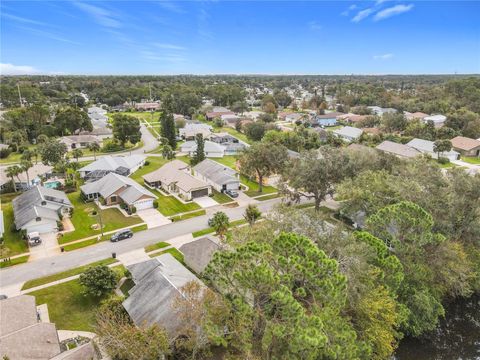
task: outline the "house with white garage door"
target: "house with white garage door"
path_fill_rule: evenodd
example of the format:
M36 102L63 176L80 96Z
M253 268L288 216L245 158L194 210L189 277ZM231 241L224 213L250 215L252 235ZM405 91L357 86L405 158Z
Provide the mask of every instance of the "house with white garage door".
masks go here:
M201 162L193 167L193 175L203 181L212 186L216 190L220 192L224 192L226 190L236 190L240 189L240 185L239 174L234 170L215 161L208 159L206 159Z
M408 146L422 153L430 155L434 159L441 157L446 158L452 161L459 159L460 155L457 151L452 150L438 153L434 151L434 142L432 141L415 138L406 144Z
M104 204L107 206L126 204L131 210L134 206L138 210L153 208L153 202L157 197L152 193L130 178L111 172L99 180L81 186L81 191L83 196L87 201L90 200L103 199Z
M189 165L179 160L173 160L154 171L143 176L145 185L152 188L160 188L167 192L177 195L182 199L189 201L201 197L208 196L212 193L211 185L191 175Z
M40 186L35 186L17 197L12 201L14 216L14 222L17 230L24 230L28 233L36 232L41 233L47 233L57 231L58 223L63 216L68 216L70 210L73 206L64 192Z

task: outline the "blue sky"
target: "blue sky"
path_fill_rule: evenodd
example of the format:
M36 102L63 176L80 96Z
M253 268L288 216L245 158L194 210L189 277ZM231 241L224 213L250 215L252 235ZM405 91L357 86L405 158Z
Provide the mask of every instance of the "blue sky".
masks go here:
M3 0L1 4L1 51L0 58L2 74L237 74L395 74L480 73L480 2L474 1L309 1L305 2L293 1L104 1L13 1Z

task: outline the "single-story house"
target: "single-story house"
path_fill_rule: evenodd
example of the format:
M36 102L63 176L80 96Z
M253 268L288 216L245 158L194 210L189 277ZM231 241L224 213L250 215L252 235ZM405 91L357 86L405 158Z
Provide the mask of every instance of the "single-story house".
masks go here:
M96 143L101 146L102 144L102 139L94 135L73 135L69 136L63 136L60 140L60 142L65 144L66 145L68 150L77 149L87 148L90 144L95 143Z
M413 158L421 154L418 150L409 146L400 143L396 143L391 141L384 141L375 148L379 150L385 152L404 158Z
M220 192L224 192L226 190L236 190L240 189L240 185L239 174L234 170L215 161L208 159L206 159L201 162L193 167L193 175L205 182L209 184L216 190Z
M184 260L187 266L195 272L195 273L200 274L203 272L211 260L214 253L220 249L219 244L211 238L207 236L182 245L179 249L184 256Z
M235 113L224 107L214 107L212 110L212 111L206 113L206 119L208 120L212 120L215 118L221 118L222 115L235 115Z
M209 137L212 132L212 127L209 125L201 123L187 123L184 128L179 129L179 134L181 138L188 141L189 140L194 140L197 134L202 134L204 138L205 138Z
M209 138L209 140L216 143L221 145L225 148L224 153L226 155L236 155L243 151L247 147L249 147L249 145L233 136L227 133L212 133Z
M451 140L452 146L454 150L459 152L464 156L480 157L480 140L472 139L467 137L457 136Z
M350 113L339 116L338 119L341 120L346 121L346 122L354 124L358 123L366 119L368 115L361 115Z
M238 120L242 119L238 116L234 114L225 114L220 117L223 122L223 124L226 124L230 126L235 125Z
M45 233L52 232L57 230L57 221L60 221L61 217L67 215L73 206L64 192L59 190L51 189L40 186L36 186L16 197L12 202L14 215L14 222L17 230L24 229L28 233L34 232Z
M41 184L43 178L47 178L51 176L54 167L45 165L43 163L39 163L33 165L28 171L28 180L25 172L20 173L19 175L14 177L14 183L17 191L23 190L27 190L33 186ZM8 166L0 167L0 190L7 189L12 179L6 176L6 170Z
M439 155L441 157L447 158L451 161L459 159L460 154L456 151L452 150L447 152L443 152L438 154L434 150L434 143L435 142L416 138L405 144L408 146L417 150L422 153L430 155L432 158L437 159Z
M190 282L199 282L203 288L203 283L191 272L179 262L170 253L166 253L146 261L127 266L127 268L132 275L132 279L135 284L129 291L129 297L122 303L130 317L137 326L149 326L157 324L166 330L169 337L172 339L179 335L180 324L181 319L177 315L173 307L177 298L182 295L182 288Z
M135 104L135 109L139 111L155 111L160 109L160 103L158 102L141 102Z
M298 121L302 121L307 115L303 113L289 113L285 115L285 121L292 123L294 123Z
M396 113L397 111L396 109L392 108L384 108L377 106L367 106L367 107L371 112L372 114L376 115L381 116L386 113Z
M341 138L345 141L350 142L358 140L361 136L363 132L361 129L353 127L347 126L346 126L339 129L333 131L333 134Z
M447 118L445 115L437 114L435 115L428 116L423 118L423 121L426 123L430 121L432 121L434 124L435 128L439 128L443 126Z
M82 131L77 135L91 135L96 136L101 140L103 140L107 138L111 138L113 136L113 132L111 128L107 127L97 127L99 128L95 128L91 131Z
M261 115L265 113L261 111L250 111L248 112L244 112L243 115L247 118L251 119L255 121L259 118L260 114Z
M345 114L337 112L336 112L332 112L326 114L313 116L312 121L311 119L312 126L319 126L323 127L334 126L337 124L337 117L338 117Z
M188 165L182 161L178 160L173 160L154 171L143 176L144 181L146 185L152 188L161 188L167 192L177 194L183 199L188 201L199 197L211 195L211 186L205 182L201 181L190 174Z
M78 172L82 178L88 178L88 180L93 180L101 178L106 174L112 172L125 176L129 176L142 166L144 165L146 158L144 155L135 154L128 156L102 156L95 161L79 169Z
M92 200L102 198L105 202L106 206L118 205L123 203L127 205L131 208L134 207L138 210L144 209L153 208L153 202L156 198L155 195L133 180L127 177L111 172L106 175L102 178L96 181L85 184L81 186L81 190L82 194L86 200Z
M404 114L407 120L413 120L417 119L419 120L423 120L424 118L429 116L430 115L422 112L416 112L412 113L405 111L404 110Z
M221 145L211 141L206 140L208 141L204 141L204 150L206 157L210 157L219 158L223 157L225 154L225 148ZM197 145L196 141L187 141L181 145L181 152L189 155L190 157L194 155L197 149Z

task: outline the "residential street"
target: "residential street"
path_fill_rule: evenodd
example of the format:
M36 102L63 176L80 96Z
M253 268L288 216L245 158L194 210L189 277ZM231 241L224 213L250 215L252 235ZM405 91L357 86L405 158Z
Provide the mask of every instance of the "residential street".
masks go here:
M0 294L7 292L6 288L11 287L29 280L63 271L110 257L114 251L117 255L135 250L160 241L167 241L170 239L204 229L208 227L207 223L209 215L192 218L181 222L169 224L137 233L132 238L115 243L107 241L92 246L66 253L62 253L46 258L5 269L0 271ZM223 210L229 217L231 221L242 219L244 211L246 206L240 206L236 208L225 209ZM273 206L281 201L279 198L257 203L258 207L262 212L268 212Z

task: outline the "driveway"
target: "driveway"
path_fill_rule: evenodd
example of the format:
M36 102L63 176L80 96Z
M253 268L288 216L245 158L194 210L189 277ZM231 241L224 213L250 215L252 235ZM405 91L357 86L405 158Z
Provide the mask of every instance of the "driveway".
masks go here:
M40 234L40 239L41 237L42 243L36 246L30 247L30 256L29 261L37 260L43 258L49 257L57 254L61 252L58 247L57 234L53 232L49 233L44 233Z
M218 203L214 200L211 198L207 196L204 197L196 198L194 201L203 208L206 208L218 205Z
M164 216L158 211L157 210L152 208L153 209L148 209L138 210L137 213L140 217L147 225L148 229L168 224L172 221L170 220Z

